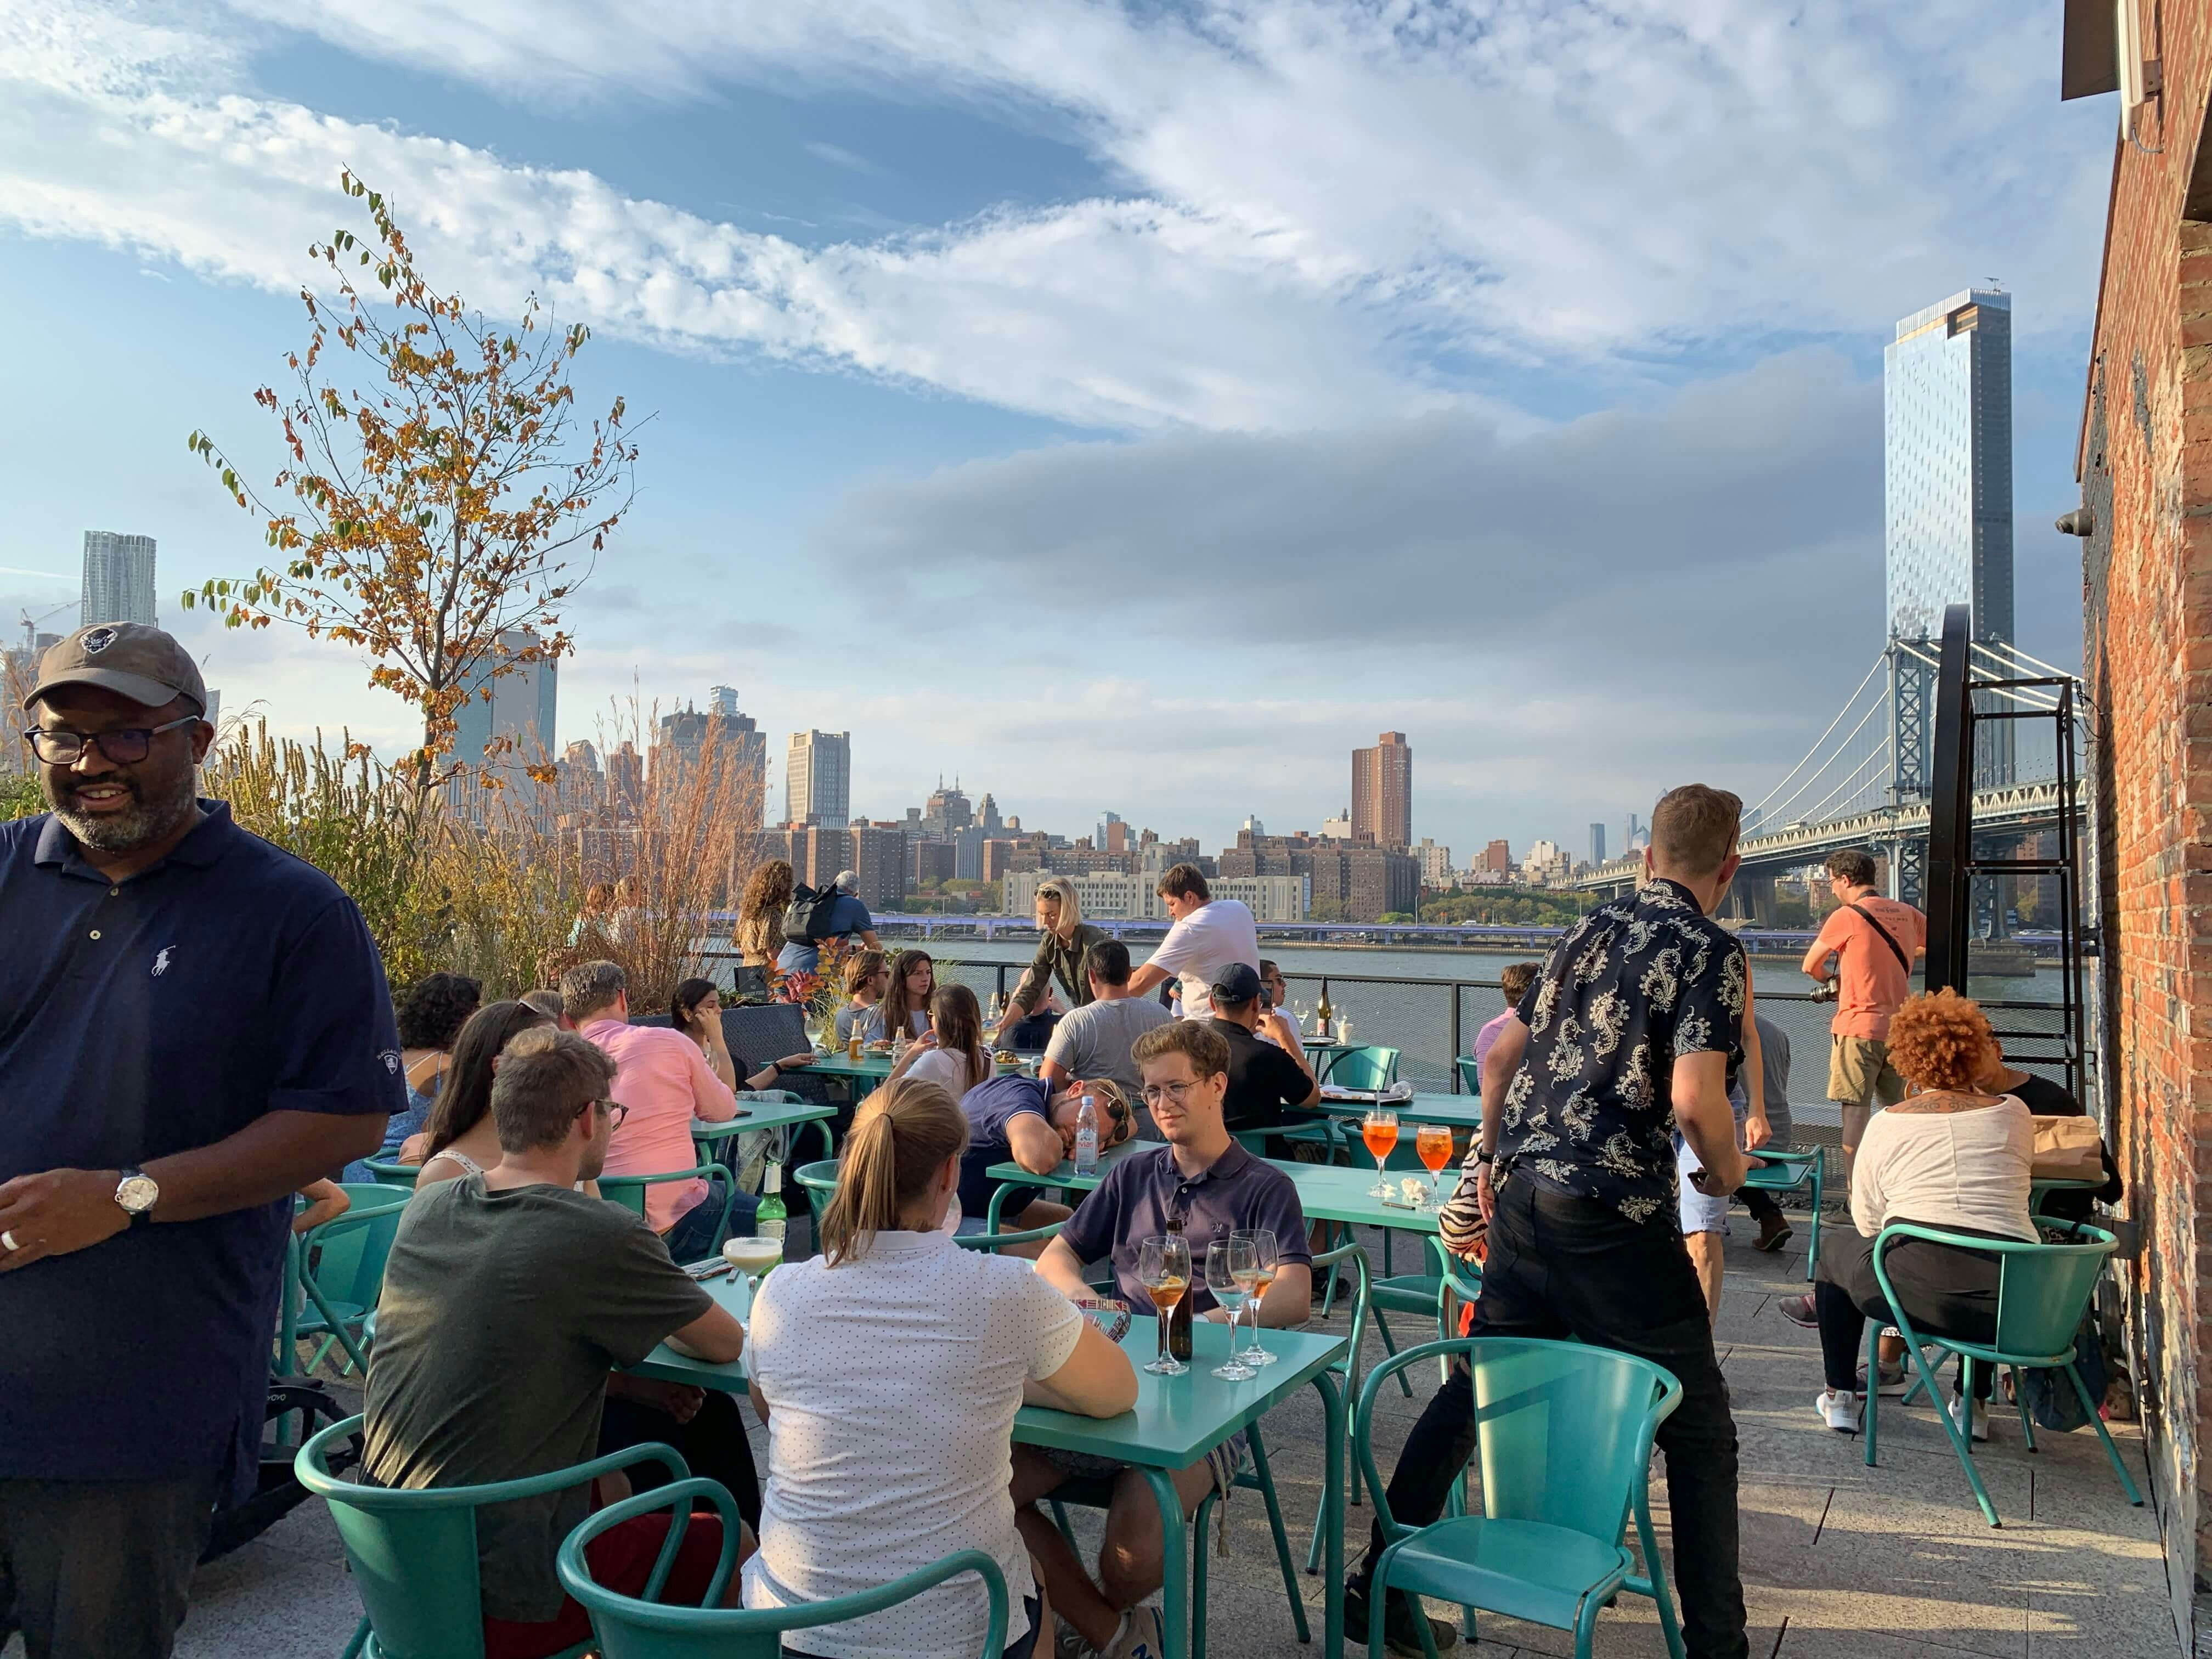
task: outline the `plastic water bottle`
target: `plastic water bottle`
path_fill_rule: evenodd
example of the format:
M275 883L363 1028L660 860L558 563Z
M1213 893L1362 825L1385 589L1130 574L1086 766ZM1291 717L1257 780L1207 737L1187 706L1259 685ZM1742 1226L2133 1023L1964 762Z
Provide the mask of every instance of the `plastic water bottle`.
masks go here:
M1089 1176L1097 1173L1099 1153L1099 1133L1098 1119L1093 1097L1087 1091L1081 1099L1077 1119L1074 1153L1074 1168L1078 1176Z

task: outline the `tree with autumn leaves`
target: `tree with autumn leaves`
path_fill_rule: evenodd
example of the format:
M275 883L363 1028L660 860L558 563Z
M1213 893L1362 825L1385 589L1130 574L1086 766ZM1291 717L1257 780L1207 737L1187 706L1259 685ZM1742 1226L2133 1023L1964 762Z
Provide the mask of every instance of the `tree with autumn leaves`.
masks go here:
M573 650L562 613L631 503L637 446L625 438L623 400L583 431L568 374L589 333L580 324L556 331L533 294L514 329L497 325L427 282L386 198L347 173L340 179L346 195L365 203L375 230L373 246L343 228L308 251L329 267L336 292L301 291L312 330L306 352L287 356L295 389L259 388L255 401L280 422L287 458L265 498L204 432L188 440L240 506L264 520L273 561L248 577L212 580L182 599L220 611L228 627L264 628L281 621L365 652L373 684L397 693L421 713L422 744L405 760L417 821L432 792L459 769L451 759L458 708L471 694L489 696L492 680ZM359 361L368 388L342 390L330 373L332 340ZM354 280L364 270L377 285L365 291Z

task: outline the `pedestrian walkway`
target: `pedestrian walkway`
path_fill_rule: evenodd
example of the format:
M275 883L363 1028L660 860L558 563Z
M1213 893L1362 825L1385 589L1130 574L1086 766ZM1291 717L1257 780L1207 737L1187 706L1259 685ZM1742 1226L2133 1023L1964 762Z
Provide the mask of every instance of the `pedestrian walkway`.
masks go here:
M1719 1335L1742 1441L1742 1551L1753 1659L2179 1659L2154 1511L2127 1505L2092 1435L2043 1433L2039 1455L2027 1454L2015 1418L1997 1418L1979 1462L2005 1525L1995 1531L1983 1524L1949 1446L1929 1411L1884 1403L1881 1468L1865 1468L1861 1443L1821 1427L1810 1407L1820 1376L1815 1340L1775 1314L1772 1300L1803 1289L1802 1254L1762 1256L1746 1247L1753 1229L1735 1217ZM329 1659L341 1650L359 1613L333 1530L321 1505L310 1503L256 1542L201 1571L180 1659ZM1214 1562L1209 1650L1214 1659L1260 1659L1297 1652L1257 1495L1239 1492L1231 1510L1231 1559ZM1269 1452L1300 1561L1320 1486L1319 1402L1308 1390L1268 1421ZM1630 1597L1599 1621L1601 1656L1663 1656L1649 1605ZM1476 1659L1570 1655L1566 1634L1486 1617ZM1386 1471L1436 1379L1418 1376L1413 1401L1385 1385L1378 1434ZM2134 1425L2112 1428L2147 1495L2150 1486ZM1371 1510L1353 1509L1346 1558L1357 1555ZM1318 1634L1322 1582L1300 1579ZM1653 1495L1663 1547L1670 1550L1663 1487ZM1392 1322L1401 1344L1422 1339L1409 1318ZM1096 1517L1079 1512L1078 1529L1095 1544ZM0 1659L21 1659L20 1639ZM1380 1239L1364 1240L1379 1261Z

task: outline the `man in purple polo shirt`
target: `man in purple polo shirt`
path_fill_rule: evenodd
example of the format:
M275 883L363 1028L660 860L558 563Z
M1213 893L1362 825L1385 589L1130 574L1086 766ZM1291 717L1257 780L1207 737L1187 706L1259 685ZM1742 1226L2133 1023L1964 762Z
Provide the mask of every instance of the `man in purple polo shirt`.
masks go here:
M1136 1270L1141 1242L1165 1233L1170 1216L1181 1220L1192 1252L1194 1311L1217 1322L1227 1320L1201 1282L1207 1245L1235 1230L1264 1228L1275 1233L1279 1267L1261 1304L1261 1321L1272 1327L1300 1326L1310 1316L1311 1253L1297 1190L1285 1171L1250 1154L1230 1137L1222 1120L1231 1058L1227 1043L1208 1024L1180 1020L1143 1033L1132 1048L1145 1081L1144 1097L1167 1145L1125 1157L1081 1204L1038 1262L1037 1273L1070 1297L1087 1296L1085 1264L1111 1257L1120 1295L1140 1312L1154 1311ZM1163 1582L1163 1541L1158 1509L1143 1477L1126 1466L1084 1455L1017 1446L1012 1485L1020 1531L1043 1572L1051 1604L1088 1647L1109 1659L1135 1659L1161 1651L1158 1615L1141 1604ZM1036 1504L1072 1477L1103 1477L1114 1480L1096 1581ZM1173 1476L1188 1519L1210 1489L1226 1486L1242 1449L1232 1440Z

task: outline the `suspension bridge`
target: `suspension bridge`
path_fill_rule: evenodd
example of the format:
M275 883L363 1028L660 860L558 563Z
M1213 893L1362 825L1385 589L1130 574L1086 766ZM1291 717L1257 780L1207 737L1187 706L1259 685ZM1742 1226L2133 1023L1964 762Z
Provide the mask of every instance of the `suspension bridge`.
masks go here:
M1940 650L1933 640L1892 639L1802 758L1762 798L1746 806L1742 865L1731 896L1732 914L1764 925L1774 921L1776 878L1820 863L1832 851L1867 849L1882 860L1891 896L1920 903L1930 830L1934 743L1933 694ZM2032 848L2059 828L2062 792L2080 795L2071 762L2074 747L2060 741L2058 719L2076 720L2085 704L2079 685L2065 672L2002 641L1969 641L1969 685L1978 720L1988 733L1973 756L1971 820L1975 840ZM1579 890L1614 895L1632 890L1642 872L1640 853L1593 867L1572 883ZM1984 933L2013 932L2012 905L1992 897L1984 907Z

